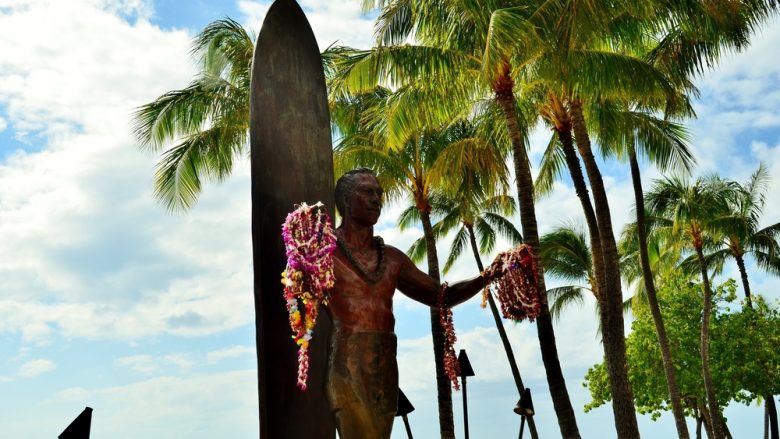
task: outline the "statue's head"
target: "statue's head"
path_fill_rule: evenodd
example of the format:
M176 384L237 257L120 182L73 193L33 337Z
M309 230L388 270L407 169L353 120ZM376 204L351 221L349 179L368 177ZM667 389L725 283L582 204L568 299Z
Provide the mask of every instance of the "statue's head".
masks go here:
M361 222L367 221L372 225L376 223L381 211L383 191L376 177L376 173L372 170L367 168L359 168L347 172L337 180L335 191L336 208L343 219L348 217Z

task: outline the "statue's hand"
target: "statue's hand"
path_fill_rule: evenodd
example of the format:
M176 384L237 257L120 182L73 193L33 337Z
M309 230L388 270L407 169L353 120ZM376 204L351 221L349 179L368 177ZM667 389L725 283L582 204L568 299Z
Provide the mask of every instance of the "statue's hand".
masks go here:
M485 278L487 282L491 282L503 276L507 272L508 268L505 263L505 258L502 257L503 254L499 254L489 266L484 270L482 274Z

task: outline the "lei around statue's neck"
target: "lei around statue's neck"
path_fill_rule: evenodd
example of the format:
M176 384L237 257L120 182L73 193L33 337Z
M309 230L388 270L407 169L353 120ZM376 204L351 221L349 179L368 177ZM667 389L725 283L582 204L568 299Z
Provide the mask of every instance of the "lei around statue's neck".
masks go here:
M365 226L349 221L343 221L336 230L336 235L347 245L352 249L357 250L365 250L374 246L373 226Z

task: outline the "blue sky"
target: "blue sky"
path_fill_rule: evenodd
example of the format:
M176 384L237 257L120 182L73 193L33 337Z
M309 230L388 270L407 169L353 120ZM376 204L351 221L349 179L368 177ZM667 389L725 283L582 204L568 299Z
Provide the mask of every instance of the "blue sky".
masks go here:
M241 163L230 181L207 188L199 204L187 215L170 215L152 199L151 183L155 156L139 151L129 129L131 110L166 91L187 85L196 70L188 55L191 37L209 22L227 15L258 31L269 2L141 0L0 0L0 381L0 422L4 437L53 438L87 405L94 408L92 438L258 437L250 243L248 163ZM727 57L717 70L696 81L703 94L696 107L700 119L690 124L700 174L717 172L724 177L744 181L762 160L773 176L765 216L768 221L780 221L780 66L774 56L780 43L780 27L774 21L756 36L749 51ZM475 299L455 309L460 348L466 348L478 376L469 380L471 437L515 437L520 420L511 410L518 399L490 316ZM398 295L396 305L401 386L417 409L409 418L417 437L436 437L437 427L427 308ZM581 383L585 370L601 359L592 302L556 322L559 353L583 437L614 436L611 409L605 406L584 415L580 408L590 400ZM372 20L360 14L358 0L302 1L322 48L339 41L359 48L371 45ZM508 329L526 385L533 389L538 429L544 438L558 435L533 325L509 325ZM579 206L569 182L563 181L537 208L542 232L579 216ZM604 167L616 228L629 221L633 197L624 166L608 162ZM725 410L734 437L756 437L761 434L762 408L735 405ZM391 206L380 220L378 231L389 243L405 250L420 230L399 231L392 226L400 208ZM672 417L665 415L657 423L640 416L640 427L645 437L674 436ZM757 273L752 277L754 290L777 300L780 281ZM475 275L477 269L464 257L446 278L454 280ZM533 137L532 154L536 164L549 134L539 130ZM461 393L455 393L455 418L461 432ZM659 174L651 170L645 173L646 185ZM399 422L392 437L406 437ZM735 276L736 268L728 265L725 276Z

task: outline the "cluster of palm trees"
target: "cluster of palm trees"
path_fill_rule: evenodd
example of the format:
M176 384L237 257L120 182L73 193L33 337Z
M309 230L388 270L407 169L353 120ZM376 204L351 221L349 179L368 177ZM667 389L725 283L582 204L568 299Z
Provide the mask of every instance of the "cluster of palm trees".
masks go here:
M645 250L653 281L648 284L644 279L636 223L627 224L619 243L622 273L626 282L634 286L634 296L625 303L627 310L637 301L647 303L655 294L656 285L672 278L696 279L702 287L703 298L700 329L701 372L707 403L707 431L713 435L729 436L718 402L709 361L710 321L713 299L711 274L720 272L728 259L733 259L739 270L745 297L744 306L753 309L745 257L752 257L757 268L780 276L780 222L760 228L769 175L761 164L748 181L742 184L715 176L702 177L691 181L678 177L668 177L656 181L650 191L645 194L648 228ZM572 303L582 302L582 297L587 289L595 294L590 253L584 234L573 227L561 227L542 237L542 258L550 273L575 284L548 291L556 297L551 308L556 315ZM777 437L776 411L772 393L764 395L773 431L773 437ZM659 313L653 320L661 321L660 309L656 309ZM689 404L686 408L692 410L699 408ZM676 371L683 367L677 363Z
M775 264L776 229L769 229L752 241L745 236L759 233L757 218L739 227L736 220L715 235L709 225L728 221L702 219L706 215L726 218L726 209L744 211L747 218L758 203L758 189L720 190L735 184L711 178L690 184L681 179L665 179L646 195L641 185L640 157L666 171L688 172L694 165L683 120L695 116L690 102L697 96L695 77L716 64L722 54L746 48L754 30L777 12L780 4L772 0L651 0L636 2L581 0L363 0L366 10L378 10L375 47L365 50L334 46L323 53L334 133L336 173L358 165L376 168L388 198L411 200L400 221L401 227L421 222L424 236L409 249L414 258L426 257L430 276L441 276L435 242L452 230L455 235L445 271L468 245L479 263L479 254L490 251L498 234L529 244L540 262L539 285L544 294L537 329L549 388L562 437L581 437L558 358L552 316L577 297L577 289L546 289L545 272L566 277L566 256L553 250L556 239L572 245L586 234L557 230L558 236L539 237L535 205L568 170L586 219L587 243L575 244L587 254L581 261L590 291L596 299L617 435L622 438L639 438L632 388L627 376L622 279L632 266L623 261L597 156L629 161L638 215L625 240L637 249L633 270L650 307L661 348L670 401L679 438L689 438L667 338L656 295L653 257L658 258L661 236L684 236L694 253L706 290L709 268L729 254L738 259L753 250L763 267ZM163 154L156 173L156 195L170 209L185 209L195 202L205 179L220 180L228 176L235 158L247 155L249 76L254 38L232 19L212 22L196 39L192 53L200 58L202 71L189 87L167 93L135 113L136 134L143 145ZM442 338L435 309L430 312L436 353L441 437L454 437L451 394L441 361ZM529 133L541 124L553 132L534 179L528 152ZM703 374L711 413L720 416L707 375L707 329L711 292L705 291L701 332ZM519 208L520 232L504 218ZM712 422L714 438L725 438L720 422ZM722 235L723 251L709 252ZM685 197L713 197L713 205ZM753 195L725 198L727 192ZM512 180L517 204L509 195Z

